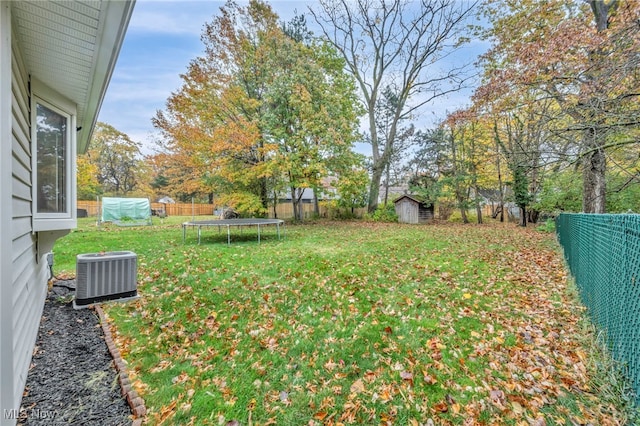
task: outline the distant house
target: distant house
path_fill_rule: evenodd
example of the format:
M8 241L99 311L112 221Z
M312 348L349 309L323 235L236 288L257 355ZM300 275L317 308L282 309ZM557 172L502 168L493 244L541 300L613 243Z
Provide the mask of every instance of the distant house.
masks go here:
M329 176L321 179L319 187L316 194L319 200L328 200L337 198L338 194L335 185L338 179L336 176ZM300 199L300 203L314 203L314 190L311 188L299 188L303 190ZM280 194L278 201L281 203L287 203L292 201L291 191L289 189Z
M393 185L387 187L384 183L380 185L379 189L378 202L386 204L388 200L389 201L394 200L402 195L410 193L410 188L408 183L404 182L398 182L397 184Z
M55 241L77 226L76 154L85 152L133 10L133 1L44 1L0 1L0 207L0 290L0 425L15 425L44 304L49 276L49 256Z
M405 195L407 194L401 196L394 201L396 214L398 215L398 221L401 223L409 223L411 224L426 223L433 220L434 216L434 205L414 195Z
M304 188L300 197L300 203L312 203L314 200L314 194L313 189L309 188ZM287 190L288 191L283 192L277 200L281 203L288 203L292 202L292 198L291 191Z

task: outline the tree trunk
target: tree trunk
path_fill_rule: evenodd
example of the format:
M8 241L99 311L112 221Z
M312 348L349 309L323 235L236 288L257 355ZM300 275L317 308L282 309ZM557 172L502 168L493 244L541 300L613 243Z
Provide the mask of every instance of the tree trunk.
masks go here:
M475 188L476 194L476 198L475 202L477 217L477 221L478 225L483 223L482 213L482 209L479 198L478 194L478 189L477 187Z
M605 176L606 168L606 159L605 154L602 148L602 142L596 133L595 129L591 129L586 132L586 145L588 150L583 162L583 212L588 213L605 213L606 209L606 180Z
M466 212L466 207L465 207L461 205L460 210L463 223L468 224L466 223L470 223L469 222Z
M260 179L259 183L260 187L260 197L262 205L266 212L266 209L267 211L269 205L268 186L267 178L265 177Z
M301 196L298 195L298 189L293 187L290 189L291 193L291 198L292 202L293 214L294 221L301 221L302 219L300 209L300 202Z
M276 192L274 191L270 193L272 194L270 197L270 204L272 207L273 212L273 216L276 220L278 218L277 214L278 196Z
M599 135L594 127L585 132L585 138L586 154L583 163L583 211L586 213L597 213L601 214L606 212L606 159L603 147L604 143L603 136ZM608 29L609 13L618 6L618 0L614 0L607 3L599 0L588 0L592 10L596 24L596 28L599 33ZM604 54L599 49L594 52L590 52L592 57L602 61Z
M498 177L499 193L500 222L503 223L504 221L504 191L502 179L501 168L500 142L497 127L497 122L494 121L494 127L496 150L496 164Z
M384 202L384 206L386 207L388 203L389 188L390 184L389 182L390 180L390 166L388 163L386 166L385 179L385 183L384 188L385 186Z
M316 217L320 217L319 201L317 193L317 188L313 188L313 195L314 209L314 213Z
M368 212L372 213L376 210L378 203L379 193L379 189L382 175L383 171L383 166L381 169L380 164L373 164L372 177L369 194L368 207Z
M520 208L520 226L525 227L527 226L527 218L526 205L521 205Z
M293 220L296 221L298 220L297 215L297 204L295 200L295 197L292 193L292 198L291 200L292 204Z

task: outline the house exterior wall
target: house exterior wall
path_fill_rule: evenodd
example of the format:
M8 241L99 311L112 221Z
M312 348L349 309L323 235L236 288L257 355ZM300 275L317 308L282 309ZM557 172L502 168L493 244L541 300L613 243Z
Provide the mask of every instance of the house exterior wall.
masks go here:
M28 76L24 67L19 48L14 41L12 48L12 188L12 202L11 232L13 313L14 391L18 396L23 390L43 308L47 289L46 259L38 259L37 234L32 233L31 144L30 110Z
M7 2L2 2L2 49L0 53L3 66L0 73L2 83L1 148L2 173L0 177L2 215L0 222L2 234L0 282L0 314L1 318L0 337L0 418L0 425L11 425L15 424L37 334L47 289L47 265L44 252L37 250L38 234L32 233L32 195L30 110L28 77L19 47L11 33L10 7Z
M135 1L86 1L70 2L42 1L38 2L0 1L0 426L16 424L23 391L44 305L49 270L46 258L56 241L76 226L75 205L72 201L61 214L37 211L37 199L33 195L37 180L35 170L38 163L32 150L36 115L32 109L37 97L61 112L68 120L68 149L64 151L67 200L76 200L74 164L77 145L82 153L86 147L129 22ZM79 25L82 31L74 31Z
M13 373L13 322L12 313L13 307L12 282L10 278L12 274L12 263L10 253L12 242L10 238L12 212L11 207L12 188L7 184L11 181L12 147L11 140L12 136L11 91L11 23L10 6L8 2L0 2L0 205L5 208L0 208L0 425L9 425L15 423L11 410L16 408Z

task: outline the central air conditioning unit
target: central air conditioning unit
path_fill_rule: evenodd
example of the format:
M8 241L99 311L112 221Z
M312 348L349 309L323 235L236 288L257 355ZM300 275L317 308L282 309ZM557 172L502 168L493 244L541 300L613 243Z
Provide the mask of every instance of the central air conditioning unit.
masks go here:
M75 309L81 309L95 303L114 300L121 301L131 300L137 298L137 255L130 251L115 251L111 252L82 254L77 255L76 274L76 293L73 305Z

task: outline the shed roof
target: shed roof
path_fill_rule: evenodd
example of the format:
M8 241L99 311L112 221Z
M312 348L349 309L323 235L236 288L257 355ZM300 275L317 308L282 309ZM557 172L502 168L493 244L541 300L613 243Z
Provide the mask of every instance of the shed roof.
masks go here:
M405 194L401 196L394 200L394 204L406 198L420 204L431 205L432 203L421 197L416 195L410 194Z
M98 1L92 0L70 1L24 1L12 2L12 14L16 38L23 54L23 59L32 78L37 79L77 104L77 126L81 128L78 132L77 139L78 152L86 151L97 116L116 62L133 9L135 0L121 1Z

